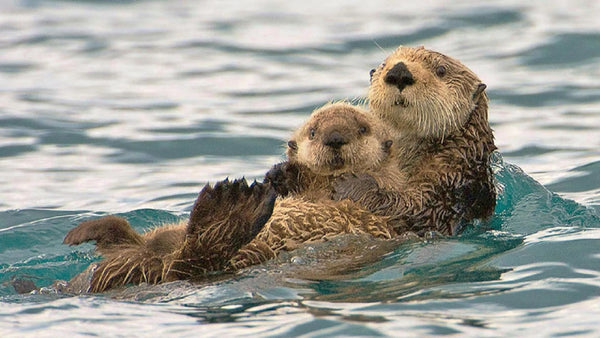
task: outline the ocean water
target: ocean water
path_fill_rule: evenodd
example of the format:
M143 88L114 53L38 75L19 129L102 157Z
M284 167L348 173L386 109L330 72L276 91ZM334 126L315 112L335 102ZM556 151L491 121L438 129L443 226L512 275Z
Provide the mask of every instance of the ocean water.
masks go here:
M473 336L600 336L600 71L600 4L596 1L420 1L416 2L360 1L80 1L19 0L0 2L0 336L196 336L435 336L459 334ZM229 177L259 178L282 157L286 138L315 108L331 100L347 99L359 102L365 98L370 70L399 44L425 46L463 60L488 86L489 116L500 152L493 161L499 191L497 211L489 224L472 226L461 236L417 242L394 243L347 237L322 245L310 246L234 276L201 284L182 282L134 287L105 294L73 296L49 292L17 295L10 284L14 278L26 278L43 288L60 279L69 279L96 260L91 243L73 248L61 244L66 232L83 220L107 214L122 214L139 231L185 218L202 185Z

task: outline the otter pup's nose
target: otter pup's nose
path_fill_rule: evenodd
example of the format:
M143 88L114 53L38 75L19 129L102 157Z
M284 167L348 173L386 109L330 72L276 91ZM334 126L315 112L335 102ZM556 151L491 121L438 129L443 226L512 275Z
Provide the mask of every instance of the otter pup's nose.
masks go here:
M387 73L384 78L385 83L397 86L401 92L407 85L411 85L415 82L413 77L411 73L403 62L399 62L390 69Z
M347 139L342 136L339 132L335 131L331 133L323 140L323 144L330 147L338 149L339 148L343 145L347 144L348 143Z

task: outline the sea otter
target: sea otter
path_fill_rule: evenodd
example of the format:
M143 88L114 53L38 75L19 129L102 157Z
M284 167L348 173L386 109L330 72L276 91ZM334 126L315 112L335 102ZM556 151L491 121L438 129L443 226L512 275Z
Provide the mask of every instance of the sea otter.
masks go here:
M289 141L287 151L288 161L275 166L267 173L264 183L255 183L249 187L241 180L230 182L226 180L216 184L214 188L207 186L201 192L186 223L162 226L141 235L134 231L126 220L114 215L83 222L66 235L64 243L72 245L95 240L97 251L103 255L103 259L72 279L65 291L76 292L101 292L114 287L145 282L154 284L179 279L199 279L214 271L233 271L271 259L283 250L292 250L302 243L325 240L339 234L368 234L378 238L389 239L397 236L396 221L387 216L376 215L350 200L334 201L332 182L341 174L368 174L380 186L391 189L404 178L395 161L395 149L389 129L380 120L361 109L346 103L333 103L316 110L304 125L297 130ZM282 196L275 201L275 190Z
M393 130L396 147L397 164L406 179L401 192L381 186L369 175L345 175L334 182L335 191L334 198L338 200L350 199L359 203L376 214L389 216L404 223L405 230L421 234L428 231L436 231L450 235L457 235L466 224L476 219L485 219L491 216L495 208L496 198L493 176L489 162L491 153L496 149L492 132L488 122L488 100L484 91L486 86L473 72L457 60L440 53L420 47L416 48L400 46L375 69L371 70L371 82L368 96L370 113L382 119Z
M275 257L281 250L292 250L302 243L325 240L330 237L345 233L362 234L369 234L378 238L390 239L398 235L397 227L403 221L393 220L385 215L377 215L347 199L338 201L332 200L333 182L341 175L367 175L373 179L377 185L392 190L406 180L396 164L396 148L390 134L391 130L378 118L368 113L361 108L347 103L339 102L326 105L314 111L309 118L293 135L289 141L286 153L288 160L275 166L267 173L265 181L270 182L282 197L276 201L275 208L270 220L252 242L241 248L239 255L233 258L231 266L241 268L260 263Z

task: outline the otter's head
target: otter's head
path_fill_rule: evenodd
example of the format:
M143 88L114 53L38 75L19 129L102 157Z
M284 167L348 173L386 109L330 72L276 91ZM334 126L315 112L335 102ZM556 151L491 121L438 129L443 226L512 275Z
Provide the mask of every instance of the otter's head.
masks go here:
M471 112L477 104L487 104L487 98L484 92L485 86L474 73L457 60L439 53L421 47L417 48L400 46L377 67L371 71L371 84L369 90L369 106L374 113L378 115L384 120L390 122L394 128L401 131L405 134L421 138L442 138L462 127L468 119Z
M288 144L287 154L289 161L304 164L315 173L323 175L335 175L348 172L359 173L378 168L385 159L389 157L392 144L387 128L374 116L368 114L359 108L346 103L335 103L326 105L314 111L306 123L295 132Z

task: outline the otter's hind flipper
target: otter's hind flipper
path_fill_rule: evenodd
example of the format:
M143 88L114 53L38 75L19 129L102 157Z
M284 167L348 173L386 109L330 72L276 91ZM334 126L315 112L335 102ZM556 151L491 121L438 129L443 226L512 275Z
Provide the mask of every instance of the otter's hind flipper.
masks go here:
M244 178L231 182L227 179L218 183L213 187L206 185L200 193L191 213L187 229L187 239L182 254L182 259L191 264L194 268L206 271L215 271L222 270L234 254L244 245L251 241L261 230L272 214L277 194L270 184L266 184L255 182L249 187Z
M144 242L142 236L133 230L126 219L112 215L101 217L102 218L82 222L76 227L70 230L65 237L63 243L71 245L76 245L93 240L96 241L96 248L101 254L103 250L119 245L142 245Z

